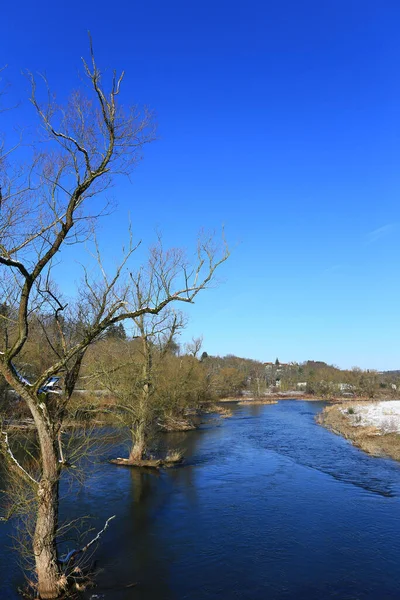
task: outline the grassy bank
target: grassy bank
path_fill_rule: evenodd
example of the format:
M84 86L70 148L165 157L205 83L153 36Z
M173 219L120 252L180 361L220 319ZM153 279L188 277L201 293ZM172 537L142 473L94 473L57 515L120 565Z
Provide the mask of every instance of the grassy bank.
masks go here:
M375 456L386 456L400 461L400 434L391 432L386 433L374 426L364 426L356 425L352 417L357 409L360 405L356 402L347 402L326 407L316 418L318 423L335 433L341 435L350 441L354 445L368 453Z
M277 404L279 400L267 398L261 398L263 397L259 398L251 398L243 399L238 402L239 405L262 405Z

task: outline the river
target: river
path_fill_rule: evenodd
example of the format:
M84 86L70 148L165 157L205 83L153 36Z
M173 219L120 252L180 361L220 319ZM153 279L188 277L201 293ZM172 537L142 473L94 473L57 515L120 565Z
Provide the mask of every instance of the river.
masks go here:
M84 599L99 598L121 600L211 600L215 599L272 600L320 600L330 598L338 600L398 599L400 586L400 465L394 461L370 457L315 423L314 417L324 403L284 400L275 405L233 406L234 417L220 421L210 416L199 431L165 435L168 444L185 450L186 460L183 466L158 473L109 465L107 458L125 453L122 444L102 449L98 464L83 486L64 491L63 512L69 518L90 513L94 528L100 529L109 516L116 514L97 551L98 586L84 594ZM12 531L10 524L0 524L0 598L10 600L18 598L16 588L21 579L15 556L9 551L6 535Z

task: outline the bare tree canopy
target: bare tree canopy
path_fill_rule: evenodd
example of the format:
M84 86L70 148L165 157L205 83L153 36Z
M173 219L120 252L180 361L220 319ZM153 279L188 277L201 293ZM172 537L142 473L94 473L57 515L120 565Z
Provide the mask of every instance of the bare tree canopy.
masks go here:
M111 275L104 267L94 233L97 219L104 211L102 192L112 185L119 174L130 174L142 155L143 147L155 138L155 130L151 112L134 106L126 109L119 102L124 75L113 73L105 84L91 45L89 61L82 60L89 93L86 97L81 90L73 92L65 106L58 104L45 78L28 73L31 91L30 101L42 128L28 162L17 163L18 149L2 148L0 156L0 240L1 330L0 371L8 383L26 403L34 420L40 447L40 470L32 474L13 457L7 434L1 437L13 469L36 487L36 525L33 540L38 595L42 598L57 598L68 583L64 566L57 555L58 489L63 459L58 444L66 409L74 389L87 348L112 326L130 319L138 323L142 315L158 315L172 302L191 303L199 292L209 286L217 268L229 257L225 242L218 251L211 235L199 238L194 262L189 261L180 249L165 250L160 235L145 265L138 267L133 262L136 245L131 240L120 263ZM72 302L64 298L55 279L55 266L67 244L80 243L90 238L94 244L99 276L95 278L84 268L81 286ZM41 331L40 365L29 381L21 376L16 366L28 352L34 331ZM62 394L45 393L49 378L62 374Z

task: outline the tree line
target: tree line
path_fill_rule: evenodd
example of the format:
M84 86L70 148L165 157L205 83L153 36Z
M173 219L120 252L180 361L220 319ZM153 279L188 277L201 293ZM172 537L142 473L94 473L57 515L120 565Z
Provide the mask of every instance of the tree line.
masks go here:
M296 390L301 384L301 390L308 394L326 398L344 395L374 398L381 396L396 395L400 387L400 372L381 372L371 369L364 370L358 367L354 367L350 369L341 369L336 366L320 361L309 360L302 363L292 363L279 370L280 391Z

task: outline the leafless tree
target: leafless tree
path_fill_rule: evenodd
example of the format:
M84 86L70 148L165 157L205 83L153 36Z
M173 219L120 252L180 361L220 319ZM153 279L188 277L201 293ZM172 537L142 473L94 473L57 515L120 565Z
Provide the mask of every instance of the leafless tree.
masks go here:
M228 258L226 247L218 254L211 238L199 239L196 258L191 267L181 250L164 251L160 239L152 251L146 268L135 269L131 262L136 246L131 242L115 272L110 275L102 265L98 248L94 245L101 276L95 280L88 269L84 272L82 284L74 302L65 299L56 284L57 266L67 245L91 239L97 218L104 213L102 194L115 180L116 175L130 173L141 156L143 146L155 138L151 112L134 107L126 110L118 103L124 76L113 73L108 86L104 84L91 47L91 61L82 63L88 84L88 97L80 91L73 92L66 106L58 105L45 80L28 74L31 87L31 103L41 124L40 137L28 165L24 148L24 163L17 163L17 153L8 153L4 148L0 157L1 212L0 217L0 280L2 301L9 309L2 319L5 330L0 357L0 372L29 408L37 431L40 468L32 472L13 457L8 437L3 435L2 442L14 472L35 488L36 514L32 547L35 563L38 595L42 598L57 598L68 584L64 564L60 561L57 550L57 535L61 468L58 439L87 348L100 337L109 326L130 319L139 320L146 315L158 315L173 302L191 303L200 291L208 286L220 264ZM51 359L38 371L30 382L19 373L18 366L29 344L35 318L43 323L43 334ZM62 374L62 394L49 393L48 380ZM147 290L138 298L137 289ZM45 98L40 98L44 86Z
M166 354L170 352L171 343L175 335L184 325L185 320L182 314L167 308L157 315L142 314L133 319L135 325L134 340L107 342L108 353L97 354L92 376L114 399L112 410L122 424L129 430L132 442L128 460L120 457L114 461L120 464L140 465L158 463L159 459L153 460L148 457L149 444L156 430L164 408L160 402L158 386L160 373L165 363ZM141 304L143 289L137 284L137 298Z
M201 336L197 338L193 337L191 341L192 342L187 343L186 346L186 352L196 358L197 358L199 354L203 344L203 337Z

